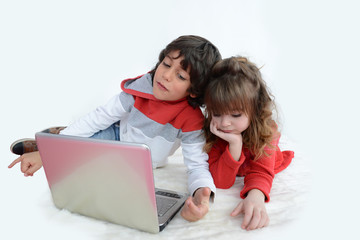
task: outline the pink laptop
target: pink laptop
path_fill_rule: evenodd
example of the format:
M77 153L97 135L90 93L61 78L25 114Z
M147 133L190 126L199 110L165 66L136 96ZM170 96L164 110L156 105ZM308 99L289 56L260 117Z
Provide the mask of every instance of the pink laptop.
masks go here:
M37 133L36 138L44 169L51 192L54 204L60 209L66 209L71 212L153 233L161 232L183 205L189 194L155 188L151 159L150 148L144 144L120 142L45 133Z

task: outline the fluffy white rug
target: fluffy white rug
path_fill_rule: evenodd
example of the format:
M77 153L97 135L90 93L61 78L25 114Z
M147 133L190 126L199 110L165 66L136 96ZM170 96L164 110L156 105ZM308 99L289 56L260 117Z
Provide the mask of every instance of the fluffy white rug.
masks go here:
M238 178L232 188L224 190L219 188L214 202L211 204L209 213L201 220L197 222L186 222L178 213L164 230L158 234L152 234L125 227L96 220L75 214L72 214L65 210L61 211L53 207L49 191L41 203L44 212L38 214L47 214L50 221L48 224L59 225L66 231L74 228L78 231L84 231L88 237L90 236L96 239L220 239L276 239L282 231L289 229L294 221L301 217L301 212L304 208L306 204L310 180L310 172L307 164L305 160L297 149L295 145L291 143L283 136L279 145L282 150L290 149L295 151L295 157L289 167L282 172L276 175L271 193L271 201L266 206L270 219L270 225L265 228L252 231L246 231L240 228L243 216L231 217L230 213L235 206L241 201L239 193L243 186L243 178ZM181 151L179 150L169 159L169 163L166 167L154 170L155 179L155 183L157 187L181 191L187 191L187 184L186 169L183 163L182 158Z

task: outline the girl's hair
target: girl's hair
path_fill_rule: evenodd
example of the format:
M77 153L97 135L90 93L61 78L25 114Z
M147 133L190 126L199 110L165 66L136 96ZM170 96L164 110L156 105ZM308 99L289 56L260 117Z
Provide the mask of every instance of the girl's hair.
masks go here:
M180 62L184 70L190 69L190 87L188 90L189 94L192 94L196 96L195 98L188 96L188 101L191 106L195 107L199 106L203 106L204 102L204 90L208 83L210 71L213 66L217 61L221 60L221 56L218 50L211 42L204 38L198 36L190 35L187 35L179 37L167 45L165 49L160 52L158 62L154 68L154 69L150 71L153 79L156 70L166 56L171 52L176 51L180 51L180 55L176 58L183 57L185 58Z
M268 90L266 84L263 80L259 69L245 57L232 57L223 60L217 63L212 70L210 82L206 91L205 98L205 106L206 104L204 129L206 140L205 151L208 153L218 137L210 132L210 123L212 119L212 114L230 114L235 111L239 111L245 113L249 118L250 124L248 128L242 133L243 137L243 145L251 151L255 156L255 160L260 156L265 153L265 147L273 148L271 142L275 134L277 134L277 126L275 122L272 118L272 111L276 109L273 101L273 97Z

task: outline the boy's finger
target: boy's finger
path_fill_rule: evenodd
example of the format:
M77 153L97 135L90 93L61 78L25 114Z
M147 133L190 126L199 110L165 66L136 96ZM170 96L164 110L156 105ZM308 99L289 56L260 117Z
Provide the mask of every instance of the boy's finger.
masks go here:
M26 172L30 169L31 165L31 163L23 161L21 163L21 172L25 173Z
M33 176L33 174L41 167L34 165L33 165L29 167L24 174L26 176Z
M189 221L196 221L195 217L194 216L196 211L196 207L191 198L192 197L190 197L186 200L185 205L181 212L181 216L185 219Z
M13 161L8 167L9 168L11 168L18 163L21 162L22 158L21 155L20 157Z

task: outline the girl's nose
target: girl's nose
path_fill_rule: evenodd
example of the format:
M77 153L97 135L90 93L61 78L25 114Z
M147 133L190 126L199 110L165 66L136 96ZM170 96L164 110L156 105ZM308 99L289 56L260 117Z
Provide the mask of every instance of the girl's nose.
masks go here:
M226 116L222 116L221 121L221 125L224 126L229 126L230 124L230 119Z

